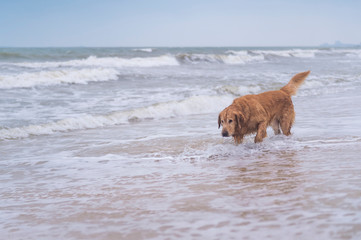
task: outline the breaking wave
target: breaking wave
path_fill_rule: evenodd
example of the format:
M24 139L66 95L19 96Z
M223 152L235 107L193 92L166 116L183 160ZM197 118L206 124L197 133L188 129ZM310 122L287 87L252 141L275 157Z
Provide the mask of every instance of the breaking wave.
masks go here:
M181 64L219 63L228 64L243 64L253 62L268 61L277 58L313 58L317 56L340 56L361 57L361 49L330 49L326 50L318 49L289 49L287 50L243 50L239 51L229 50L221 54L193 53L166 54L154 57L136 57L132 58L112 57L103 57L89 56L88 58L65 61L43 62L33 62L11 63L11 65L28 68L38 68L42 69L47 68L74 67L112 67L116 68L133 67L146 67L169 66L177 66ZM143 49L133 49L133 51L152 52L153 48L145 48Z
M13 52L0 51L0 59L6 59L19 58L23 58L24 56L22 54Z
M43 85L47 86L65 83L76 84L85 84L89 82L96 81L100 81L117 80L120 71L110 68L86 68L84 69L68 69L49 71L32 72L28 73L22 73L15 75L6 75L0 76L0 89L18 88L25 87L33 87L39 85Z
M257 55L261 55L266 59L268 60L274 57L281 57L285 58L289 57L302 58L314 58L319 51L320 50L314 49L307 50L301 49L294 49L290 50L253 50L247 51L250 53L248 54Z
M332 56L337 58L341 57L356 58L361 57L361 49L301 49L269 50L243 50L239 51L233 50L228 50L221 53L183 53L173 54L169 53L158 56L150 57L136 57L132 58L112 57L101 57L91 56L86 58L63 61L14 62L10 63L0 63L0 68L5 70L0 77L0 89L4 89L22 87L32 87L42 85L46 86L60 84L85 84L89 82L100 81L107 81L116 80L124 68L131 68L136 71L141 68L172 66L200 64L222 64L231 65L266 62L279 59L292 58L299 58L303 59L321 57L327 57ZM153 48L142 48L140 49L133 49L133 51L152 52ZM4 52L0 54L16 54L18 53ZM235 90L227 89L231 92L235 92Z
M189 64L189 63L193 64L206 63L213 63L234 64L244 64L249 62L260 61L264 60L264 57L260 55L254 56L250 55L245 51L236 52L232 51L227 51L226 54L195 54L191 53L183 54L178 54L177 57L178 61L182 63Z
M13 65L30 68L48 68L71 67L112 67L116 68L131 67L145 67L168 66L175 66L179 64L175 58L169 55L164 55L156 57L141 57L131 58L109 57L105 57L99 58L95 56L91 56L85 59L81 59L59 62L34 62L14 63Z
M145 107L124 111L115 112L104 115L92 115L86 114L76 117L72 117L44 124L24 126L20 127L5 129L0 129L0 139L12 139L23 138L35 135L43 135L52 134L58 132L65 132L74 130L89 129L124 124L150 119L156 119L169 118L197 114L204 114L216 112L221 110L232 102L233 97L229 96L193 96L180 101L175 101L160 103Z
M142 48L140 49L133 49L133 51L142 52L149 52L147 53L153 52L153 49L151 48Z
M325 51L318 49L289 49L287 50L243 50L239 51L231 50L226 51L224 54L206 54L186 53L178 54L176 57L179 62L187 64L192 63L192 64L209 63L237 64L244 64L254 62L271 61L276 58L314 58L317 56L322 56ZM326 53L336 56L340 55L355 56L361 56L360 51L356 50L335 50L329 49Z
M255 85L249 86L237 86L229 85L226 85L216 88L216 91L220 94L230 94L234 96L241 96L249 94L257 94L263 91L263 89L259 86Z

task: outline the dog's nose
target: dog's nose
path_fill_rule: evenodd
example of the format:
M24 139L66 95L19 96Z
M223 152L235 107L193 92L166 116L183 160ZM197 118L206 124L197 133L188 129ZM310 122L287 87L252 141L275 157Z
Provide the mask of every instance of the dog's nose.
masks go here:
M224 137L228 137L228 132L226 131L224 132L222 132L222 136Z

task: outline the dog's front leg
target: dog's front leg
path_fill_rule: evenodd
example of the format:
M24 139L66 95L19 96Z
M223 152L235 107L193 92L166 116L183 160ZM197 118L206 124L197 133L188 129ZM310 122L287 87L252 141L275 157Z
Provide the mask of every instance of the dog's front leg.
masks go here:
M263 140L263 138L267 137L267 124L266 122L262 122L258 124L257 134L255 138L255 143L262 142Z
M243 141L243 135L235 135L234 138L235 142L237 145L242 143Z

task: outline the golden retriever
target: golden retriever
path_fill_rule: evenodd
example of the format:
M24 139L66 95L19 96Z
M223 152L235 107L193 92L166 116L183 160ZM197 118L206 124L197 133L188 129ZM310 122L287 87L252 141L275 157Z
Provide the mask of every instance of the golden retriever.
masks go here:
M299 87L310 73L310 71L306 71L295 75L289 82L289 83L279 90L266 92L256 95L248 95L235 99L231 105L226 108L219 114L218 121L218 129L222 124L222 136L227 137L232 136L237 144L242 143L244 136L253 133L257 133L255 139L255 143L262 142L267 135L266 127L271 126L276 134L280 134L280 127L284 135L288 136L292 133L290 131L295 118L295 114L291 96L296 94Z

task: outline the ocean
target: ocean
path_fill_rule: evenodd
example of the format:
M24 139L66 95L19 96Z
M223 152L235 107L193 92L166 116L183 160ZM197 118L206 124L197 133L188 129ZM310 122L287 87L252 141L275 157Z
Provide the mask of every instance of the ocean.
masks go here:
M361 48L325 48L315 47L243 48L239 47L203 48L0 48L0 235L5 239L258 239L361 239ZM253 143L254 135L247 136L243 144L236 146L231 138L222 138L217 121L219 113L237 97L279 89L287 83L294 74L308 70L312 71L294 98L296 120L290 137L274 135L272 129L268 129L268 137L260 144Z

